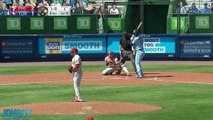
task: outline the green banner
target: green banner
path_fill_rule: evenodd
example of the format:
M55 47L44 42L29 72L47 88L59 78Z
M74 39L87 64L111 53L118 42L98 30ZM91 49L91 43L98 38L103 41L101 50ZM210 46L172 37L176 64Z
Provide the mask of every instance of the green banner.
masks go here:
M180 17L179 21L180 20L179 22L177 18L178 17L171 17L167 18L167 33L170 34L177 34L178 32L178 26L179 24L179 29L181 33L186 32L189 26L188 25L188 17Z
M74 15L70 16L56 16L58 17L50 16L44 16L46 17L38 16L11 16L0 16L0 24L3 26L0 26L0 34L94 34L98 33L97 29L98 25L98 16L96 15L90 15L92 16L86 15Z
M67 30L67 17L54 17L54 30Z
M42 17L31 17L30 20L30 26L31 28L29 29L34 30L44 30L44 18Z
M210 28L209 17L210 16L195 16L195 28L198 29L209 29Z
M178 26L178 24L181 24L180 25L180 30L184 30L186 21L186 18L185 17L181 17L180 19L180 23L179 23L178 22L177 17L172 17L171 20L172 24L170 25L172 25L171 28L173 30L177 30Z
M121 30L121 18L108 18L108 25L111 30Z
M180 29L181 33L187 32L188 33L213 33L213 15L211 14L191 14L186 17L187 16L181 16L180 23ZM177 17L171 17L167 18L167 33L170 34L177 33Z
M8 17L6 23L7 21L7 30L21 30L21 19L19 18Z
M77 17L77 28L78 30L85 29L91 29L91 21L90 17Z

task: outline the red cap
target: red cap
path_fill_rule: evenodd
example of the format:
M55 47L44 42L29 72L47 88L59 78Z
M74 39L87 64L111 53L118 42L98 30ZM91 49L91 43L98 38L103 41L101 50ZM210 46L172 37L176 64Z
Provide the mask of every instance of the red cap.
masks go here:
M91 117L88 117L87 120L95 120Z
M71 51L71 53L76 52L77 54L78 50L77 48L72 48Z

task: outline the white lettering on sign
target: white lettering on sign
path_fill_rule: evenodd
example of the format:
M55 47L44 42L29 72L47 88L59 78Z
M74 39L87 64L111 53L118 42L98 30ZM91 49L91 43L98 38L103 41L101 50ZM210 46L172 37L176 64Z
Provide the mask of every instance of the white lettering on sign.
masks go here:
M63 44L62 51L70 51L71 48L77 48L82 51L99 51L103 49L102 45L102 41L64 41Z

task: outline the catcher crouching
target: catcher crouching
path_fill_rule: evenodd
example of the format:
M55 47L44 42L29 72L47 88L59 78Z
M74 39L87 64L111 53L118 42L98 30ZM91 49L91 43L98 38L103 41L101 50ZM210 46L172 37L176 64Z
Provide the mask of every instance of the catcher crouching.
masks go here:
M128 70L127 69L124 65L125 64L120 63L114 55L112 51L109 51L107 56L105 58L106 66L107 66L105 70L102 71L102 75L112 75L114 71L115 72L117 73L115 74L120 74L121 70L122 71L128 76L130 75Z

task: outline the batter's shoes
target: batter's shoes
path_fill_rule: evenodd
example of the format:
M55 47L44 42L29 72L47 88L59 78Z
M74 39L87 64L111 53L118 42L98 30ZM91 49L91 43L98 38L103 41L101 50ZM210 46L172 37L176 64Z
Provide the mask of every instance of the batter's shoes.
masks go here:
M145 76L140 76L136 75L136 78L143 78Z

